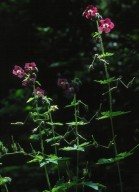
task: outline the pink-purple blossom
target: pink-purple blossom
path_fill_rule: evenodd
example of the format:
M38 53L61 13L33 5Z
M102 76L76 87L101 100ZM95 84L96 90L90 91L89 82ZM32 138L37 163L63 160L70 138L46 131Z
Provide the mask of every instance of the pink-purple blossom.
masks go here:
M19 66L15 65L13 70L13 74L20 78L23 78L25 74L24 70Z
M36 63L34 62L30 62L32 63L25 63L25 69L28 73L29 72L37 71Z
M30 78L25 78L22 82L23 87L24 86L28 86L31 87L36 84L35 83L36 78L32 78L28 77Z
M44 90L39 87L38 87L34 90L33 94L39 98L39 97L43 97L45 92Z
M103 32L104 30L105 33L109 33L111 30L112 29L114 28L114 23L112 22L111 21L109 18L105 18L107 19L102 19L98 22L100 22L100 26L98 28L99 31Z
M97 7L95 7L92 5L88 5L83 13L83 17L84 16L87 18L85 19L90 19L94 17L95 17L98 12L98 11Z
M67 89L69 85L69 83L67 79L63 78L58 78L57 84L58 86L64 88L62 89Z
M59 86L62 88L66 96L66 97L70 98L73 97L76 92L79 91L79 88L81 84L81 81L77 78L75 78L70 82L69 83L67 79L63 79L59 78L57 84Z

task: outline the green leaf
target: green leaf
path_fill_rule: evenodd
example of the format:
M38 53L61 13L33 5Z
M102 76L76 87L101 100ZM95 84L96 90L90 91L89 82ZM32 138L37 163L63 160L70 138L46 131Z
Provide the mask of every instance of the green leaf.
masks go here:
M58 126L63 126L63 123L57 122L51 122L53 123L49 122L46 122L47 124L53 126L53 125Z
M75 186L79 184L76 182L66 182L64 183L59 183L53 187L52 192L63 192L69 189L70 188Z
M56 141L62 139L62 136L57 136L55 137L49 138L44 141L47 141L48 143L52 141Z
M38 155L34 157L35 158L31 160L26 163L30 163L41 162L44 158L42 157L44 156Z
M101 114L102 116L98 118L95 119L99 120L108 118L113 117L124 115L129 113L130 111L125 112L121 111L112 112L108 111L104 112L101 112Z
M100 55L97 57L101 59L102 58L109 57L114 55L114 53L107 52L105 53Z
M40 137L39 134L34 134L30 136L29 139L34 140L39 140Z
M16 123L11 123L11 125L18 125L19 126L20 125L21 126L25 124L22 122L14 122Z
M79 122L72 122L66 123L67 125L72 126L82 126L87 124L89 124L82 121L77 121Z
M32 97L28 99L26 103L28 103L34 100L36 98Z
M77 145L72 146L74 147L64 147L59 150L68 151L84 151L84 148L79 146L77 148Z
M105 188L107 187L103 185L98 183L95 183L91 181L86 181L88 182L83 182L83 185L87 186L91 188L92 188L97 191L103 188Z
M37 85L38 84L40 87L41 85L39 81L35 81Z
M118 80L114 78L116 77L111 77L111 78L103 80L94 80L94 81L103 85L104 84L108 84L112 82Z
M101 34L98 32L93 33L91 34L93 38L97 37Z
M54 154L52 154L48 155L48 158L43 159L40 163L40 167L44 167L43 166L51 163L53 164L56 164L57 165L59 160L63 159L61 158L63 157L58 157Z
M103 158L99 159L97 163L95 163L100 165L105 164L111 164L124 159L132 155L134 153L128 152L123 152L118 154L117 155L117 156L113 158L108 158L110 159Z
M5 183L10 183L11 182L11 178L7 177L4 177L4 178L0 176L0 186L7 184Z

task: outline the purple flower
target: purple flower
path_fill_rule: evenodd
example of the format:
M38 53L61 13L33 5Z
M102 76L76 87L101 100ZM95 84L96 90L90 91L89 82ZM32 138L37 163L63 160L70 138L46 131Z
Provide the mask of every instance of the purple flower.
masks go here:
M100 22L100 26L98 28L99 31L103 32L104 30L105 33L109 33L111 30L112 29L114 28L114 23L112 22L111 21L109 18L105 18L107 19L102 19L98 22Z
M15 65L13 70L13 74L20 78L23 78L25 74L24 70L19 66Z
M38 70L36 66L36 63L34 62L30 62L32 63L25 63L25 69L27 72L31 72L36 71Z
M76 92L79 91L79 86L81 85L81 81L77 78L74 78L71 82L70 84L67 80L68 79L58 79L58 83L57 81L58 86L60 86L64 91L65 95L69 98L73 97Z
M22 82L23 87L24 86L28 86L31 87L36 84L35 83L36 78L25 78Z
M89 7L88 5L83 13L83 16L87 17L86 18L86 19L90 19L94 17L95 17L98 12L98 11L97 7L92 6L94 5L89 5Z
M59 78L57 82L57 84L58 86L64 88L62 89L67 89L69 85L69 81L68 83L67 79L61 78Z
M44 90L39 87L38 87L34 90L33 94L39 98L39 97L43 97L45 92Z

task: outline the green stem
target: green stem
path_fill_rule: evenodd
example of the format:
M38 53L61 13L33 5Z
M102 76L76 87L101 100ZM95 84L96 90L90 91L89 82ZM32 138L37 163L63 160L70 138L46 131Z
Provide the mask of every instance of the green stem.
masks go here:
M41 132L41 125L40 123L39 130L40 142L41 146L41 150L43 157L45 157L44 150L44 143ZM50 191L51 192L52 190L51 189L51 185L48 172L47 167L45 164L44 167L45 175L48 187ZM39 118L38 102L37 99L35 99L36 111L38 115ZM35 85L33 88L35 92Z
M108 92L109 106L110 116L110 120L112 135L114 144L114 148L115 156L118 154L116 141L115 138L114 126L113 121L112 115L111 115L113 110L112 101L111 86L109 81L108 86ZM119 164L119 162L115 163L117 164L118 173L120 186L120 191L123 192L123 187L122 183L121 172ZM105 52L104 47L101 35L99 31L98 30L99 34L100 44L102 53L104 56ZM109 77L108 68L106 63L104 61L104 66L106 78L108 81ZM97 22L97 28L99 25L97 20Z
M77 116L79 116L77 114L78 112L76 104L77 100L76 99L76 94L74 94L74 100L75 104L74 109L75 123L77 125L75 125L76 139L77 142L76 143L78 149L79 143L79 138L78 129L78 125L77 124L78 120ZM79 152L77 149L77 166L76 164L77 167L76 172L77 180L78 182L79 174ZM76 184L76 192L78 191L78 187Z
M4 184L4 185L6 192L9 192L6 184Z
M53 123L53 120L52 115L50 109L50 107L48 107L48 111L50 111L49 114L50 121L52 125L52 132L54 139L56 135L55 134L55 127ZM57 147L58 146L54 145L54 148L56 156L58 155L58 152ZM58 177L60 181L60 171L58 166Z

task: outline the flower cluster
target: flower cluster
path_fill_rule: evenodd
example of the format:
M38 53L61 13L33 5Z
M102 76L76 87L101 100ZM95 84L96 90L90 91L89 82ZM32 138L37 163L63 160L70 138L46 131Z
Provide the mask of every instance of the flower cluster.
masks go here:
M36 77L36 73L38 70L36 66L36 63L34 62L30 62L32 63L25 63L25 66L23 70L20 66L15 65L13 70L13 74L18 77L24 80L22 80L22 85L25 86L33 86L35 83Z
M114 28L114 24L109 18L103 19L102 18L99 13L97 7L92 6L94 5L89 5L89 7L88 5L83 13L83 16L87 19L92 19L93 17L97 18L97 19L99 22L98 30L101 32L109 33L111 30L112 29Z
M17 76L18 78L23 79L22 81L22 85L25 86L33 87L35 84L37 75L36 72L38 72L38 68L36 67L36 63L34 62L30 62L32 63L25 63L24 69L19 66L15 65L13 71L13 75ZM44 95L44 93L45 91L39 87L38 87L33 91L33 95L37 97L38 98L43 97Z
M57 85L63 89L66 96L69 97L73 97L76 92L78 91L81 84L81 82L78 78L74 78L71 82L67 82L69 81L66 79L59 78L57 82Z

